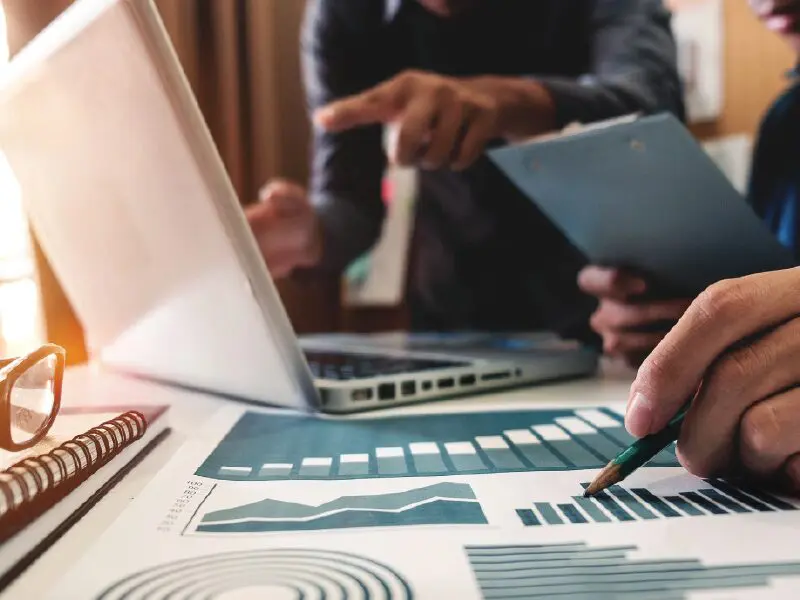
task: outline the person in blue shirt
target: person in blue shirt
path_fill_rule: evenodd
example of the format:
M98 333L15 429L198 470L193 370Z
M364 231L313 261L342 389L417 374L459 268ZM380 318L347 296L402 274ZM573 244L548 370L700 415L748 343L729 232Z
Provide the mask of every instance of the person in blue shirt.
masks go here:
M632 435L640 437L662 429L688 399L694 397L678 440L678 456L685 467L698 476L744 477L800 495L800 268L763 273L714 284L693 301L636 302L636 296L647 290L647 282L623 271L591 267L581 272L580 286L600 297L600 305L591 322L610 348L633 363L646 354L630 392L625 424ZM798 194L800 190L800 82L794 74L792 82L764 117L756 146L749 195L752 205L780 240L798 255ZM749 0L752 7L770 29L782 35L800 55L800 0ZM669 309L680 310L679 302L691 304L668 334L642 333L642 326L665 317Z

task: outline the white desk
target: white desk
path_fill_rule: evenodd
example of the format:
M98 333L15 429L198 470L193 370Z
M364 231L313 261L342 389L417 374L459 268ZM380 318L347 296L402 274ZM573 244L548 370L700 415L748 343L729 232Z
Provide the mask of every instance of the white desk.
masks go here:
M171 409L169 417L172 433L103 498L83 519L72 528L2 594L2 598L33 600L40 597L97 539L116 517L137 495L187 438L191 437L218 409L230 401L204 395L101 373L92 367L69 370L65 379L63 403L68 404L170 404ZM464 409L493 408L512 409L565 401L583 405L599 402L616 402L624 406L633 376L632 372L618 365L605 363L601 377L521 389L503 393L390 409L380 414L395 414L429 412L456 412Z

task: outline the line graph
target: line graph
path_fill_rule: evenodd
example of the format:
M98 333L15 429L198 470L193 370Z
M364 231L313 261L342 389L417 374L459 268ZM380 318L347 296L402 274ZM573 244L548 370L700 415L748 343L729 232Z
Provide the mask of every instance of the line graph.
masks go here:
M444 482L416 489L400 492L370 495L341 497L317 506L267 499L226 509L211 511L203 516L196 528L196 533L217 533L240 534L281 531L319 530L371 527L468 524L479 525L488 523L484 513L471 487L466 484Z
M246 412L195 473L211 479L236 481L327 480L542 471L563 471L601 468L633 440L625 429L620 415L607 409L557 410L536 410L406 416L386 418L334 418L305 415L285 415ZM672 446L651 460L650 466L679 466Z

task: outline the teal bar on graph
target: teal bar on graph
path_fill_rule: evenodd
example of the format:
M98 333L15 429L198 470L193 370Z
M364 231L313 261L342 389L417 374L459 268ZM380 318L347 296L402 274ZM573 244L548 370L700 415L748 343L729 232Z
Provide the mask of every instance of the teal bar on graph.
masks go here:
M552 525L556 525L563 524L562 520L550 504L544 503L536 503L534 506L541 516L548 524Z
M647 520L651 520L658 517L649 510L637 499L626 490L618 485L614 485L609 488L609 491L629 509L635 514L641 518Z
M595 468L603 466L602 460L595 456L583 447L576 441L572 440L553 440L547 442L553 449L557 453L563 456L573 466L579 468Z
M529 462L535 467L545 469L562 468L566 468L564 461L560 458L554 455L548 448L541 444L519 444L515 446L525 458Z
M338 474L342 476L350 476L365 475L369 473L369 462L348 462L344 463L339 463Z
M418 454L413 456L413 461L415 469L418 474L439 474L449 472L439 454Z
M602 456L605 461L610 462L625 448L608 437L598 433L593 434L583 434L579 436L581 441L587 446L591 448L596 453Z
M395 475L404 474L408 472L407 462L405 456L380 456L376 458L378 474L383 475Z
M330 465L305 465L300 468L299 474L304 477L325 477L329 476L331 470Z
M774 512L776 509L746 494L732 486L720 480L705 480L711 485L722 492L741 503L760 512Z
M600 523L606 523L612 521L595 503L592 499L579 496L577 496L572 498L575 503L595 522Z
M456 471L469 473L489 470L488 468L482 460L477 454L463 454L449 453L448 455Z
M488 459L497 470L520 470L525 468L525 467L516 455L510 449L482 449Z
M722 506L732 513L747 513L752 511L718 492L718 490L710 489L697 490L700 494Z

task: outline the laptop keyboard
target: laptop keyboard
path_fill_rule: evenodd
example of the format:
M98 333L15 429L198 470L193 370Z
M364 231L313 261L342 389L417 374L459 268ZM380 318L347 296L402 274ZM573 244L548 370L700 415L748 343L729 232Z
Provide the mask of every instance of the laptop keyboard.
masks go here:
M356 353L348 353L312 351L304 351L306 358L314 377L319 379L340 380L362 379L380 376L387 376L463 366L468 366L470 363L444 360L425 359Z

